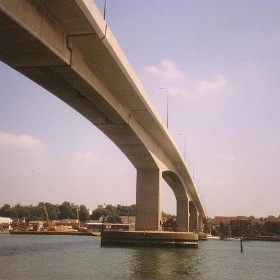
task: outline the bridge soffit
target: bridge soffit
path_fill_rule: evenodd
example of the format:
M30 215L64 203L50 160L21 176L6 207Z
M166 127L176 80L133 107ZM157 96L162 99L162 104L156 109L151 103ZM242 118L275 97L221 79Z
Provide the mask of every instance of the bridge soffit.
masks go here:
M175 171L166 170L162 172L162 176L163 178L173 191L177 201L184 200L188 200L189 202L190 211L193 213L197 213L198 214L203 218L205 218L205 214L201 206L197 205L195 202L197 199L197 197L193 195L193 194L189 192L189 189L193 189L189 186L187 188L187 186L183 184L193 184L192 181L188 180L181 179L181 176L178 176ZM196 193L195 191L195 195L197 195Z
M168 151L169 140L160 123L154 120L153 108L145 98L145 92L125 58L114 54L114 47L118 48L118 44L110 45L111 35L100 15L94 15L98 21L92 20L93 15L88 13L96 13L96 9L87 10L88 5L95 5L87 1L62 0L38 1L17 0L19 1L0 0L1 19L5 12L19 24L23 37L16 49L10 45L4 46L0 44L0 48L12 49L16 52L8 54L7 64L13 67L49 90L48 86L49 82L62 78L58 89L51 88L51 92L67 103L91 121L112 140L125 153L136 168L148 167L163 170L175 170L173 157L178 157ZM34 56L37 52L28 52L30 42L34 42L34 46L38 51L39 60ZM78 24L73 27L69 20L69 16L75 19ZM13 54L25 55L26 50L26 59L19 59ZM173 184L173 188L177 191L178 187ZM103 37L106 31L109 37ZM67 7L65 11L60 6ZM7 30L1 30L1 35ZM129 143L129 137L134 140ZM139 148L140 153L134 152ZM155 139L162 139L160 143ZM92 45L92 51L88 47ZM114 72L118 74L114 78ZM91 109L96 113L90 113ZM177 192L177 196L183 195ZM22 48L22 52L18 51Z
M168 170L162 172L162 177L173 191L177 201L182 200L189 200L190 198L190 196L188 192L186 187L185 187L183 182L180 178L175 172Z
M93 71L96 73L102 73L101 77L108 77L111 79L116 72L121 74L114 80L106 80L107 88L115 91L113 97L118 96L119 103L114 103L113 107L118 109L118 113L122 116L122 118L129 126L137 139L139 138L144 145L144 149L148 154L147 159L151 155L153 159L151 162L154 168L154 163L161 170L178 170L174 166L175 159L173 157L177 158L174 153L163 148L171 143L159 144L155 139L162 139L163 143L165 138L158 136L163 132L157 132L158 126L163 127L158 123L154 123L154 118L150 117L151 112L154 112L152 104L147 103L146 93L114 37L107 26L104 27L102 18L96 17L98 20L93 19L92 15L87 14L90 9L86 4L87 2L76 1L87 18L106 47L106 54L103 52L102 58L109 56L106 65L111 65L112 73L107 69L103 72L102 67ZM179 172L183 178L184 186L181 179L173 172L171 178L178 180L180 187L171 182L175 194L179 197L191 197L195 202L197 199L201 207L194 185L186 168L179 167ZM82 48L83 53L88 53L91 51L85 48L89 45L83 43L83 38L75 37L69 39L70 45L73 38L73 43ZM91 65L102 65L101 61L96 61L96 57L92 57ZM139 167L148 166L146 162L142 160ZM122 108L117 106L121 103L127 105ZM105 99L111 103L114 100L108 100L105 95ZM137 95L131 95L130 92L135 92ZM143 122L145 125L145 130L141 123ZM204 213L202 206L200 212ZM90 38L96 40L93 36ZM91 12L95 11L92 8ZM112 97L112 94L107 95ZM117 69L122 71L115 71ZM114 58L112 62L112 57Z
M116 98L117 94L112 94L112 87L116 88L125 95L130 91L122 76L115 78L117 86L109 81L116 72L114 62L107 51L103 51L102 43L93 29L90 30L88 25L80 24L79 30L75 29L72 34L67 34L71 29L68 25L66 30L62 30L67 24L67 19L64 14L64 21L54 21L54 17L49 15L44 8L48 9L61 15L55 5L56 1L43 1L47 7L42 7L39 1L32 3L28 1L8 1L0 0L0 7L12 17L18 24L13 24L12 20L3 19L12 28L19 28L17 36L22 38L20 46L22 53L15 48L8 44L8 49L15 52L7 56L7 49L0 45L6 52L3 61L47 89L79 112L87 118L116 143L136 167L142 167L155 168L153 157L137 137L129 125L129 120L136 117L131 115L131 109L127 107L125 103ZM33 55L43 48L42 58L47 55L47 59L36 60ZM32 41L34 48L31 53L27 51ZM133 110L143 110L142 106L134 105ZM69 5L75 1L62 1L67 4L70 11ZM90 46L94 49L89 52L85 46ZM1 35L8 31L1 29ZM83 52L90 55L83 58ZM31 20L26 20L27 15L31 16ZM17 39L10 44L19 43ZM138 101L129 101L139 105ZM99 65L96 70L92 65ZM103 69L110 69L106 74ZM104 77L109 77L109 80L104 81ZM27 58L22 57L27 52ZM112 66L107 68L106 63ZM136 140L130 142L132 138Z
M59 66L70 64L70 52L65 43L65 34L58 24L53 19L40 3L39 1L32 1L20 0L16 1L2 0L0 2L1 17L6 19L0 23L5 23L5 26L1 26L1 44L5 44L0 47L5 49L5 56L9 59L8 63L12 68L21 67L44 66L48 65ZM49 48L54 53L46 58L46 51ZM23 58L19 61L13 59L13 54L15 59L17 56L17 51ZM7 20L7 15L19 25L14 25L11 20ZM17 45L13 45L15 37L16 35ZM36 56L36 59L29 59L33 56ZM38 40L32 40L32 37L36 38ZM31 35L27 39L27 34Z

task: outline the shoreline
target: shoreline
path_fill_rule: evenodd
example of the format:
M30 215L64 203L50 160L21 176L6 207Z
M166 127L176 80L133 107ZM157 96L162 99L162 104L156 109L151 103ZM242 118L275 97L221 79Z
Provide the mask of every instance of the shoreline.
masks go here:
M279 242L280 240L280 236L245 236L243 240L248 241L275 241Z
M86 236L100 236L102 232L78 232L58 231L18 231L12 230L10 231L6 231L0 232L0 234L10 234L29 235L67 235ZM246 241L271 241L280 242L280 236L244 236L243 240ZM211 238L208 239L211 240ZM207 239L206 239L204 240L209 240Z
M11 231L8 233L13 234L30 235L70 235L87 236L98 236L93 233L83 232L70 232L64 231L66 232L60 231Z

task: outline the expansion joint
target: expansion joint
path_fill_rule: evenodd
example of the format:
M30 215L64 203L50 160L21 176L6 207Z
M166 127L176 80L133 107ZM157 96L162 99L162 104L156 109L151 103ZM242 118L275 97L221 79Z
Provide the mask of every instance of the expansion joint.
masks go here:
M147 112L147 110L130 110L129 113L127 124L131 124L130 123L132 116L133 112Z
M72 63L72 49L70 45L70 39L74 37L78 37L89 36L95 35L95 33L85 33L83 34L79 34L67 35L66 39L67 49L69 50L70 54L70 62L69 64L71 67Z

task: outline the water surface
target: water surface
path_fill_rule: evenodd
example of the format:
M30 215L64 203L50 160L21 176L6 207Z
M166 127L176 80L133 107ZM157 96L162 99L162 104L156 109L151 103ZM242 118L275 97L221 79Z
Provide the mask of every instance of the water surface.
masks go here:
M0 262L1 274L0 279L6 280L14 279L18 280L37 279L43 280L56 279L62 280L77 279L144 279L229 279L280 279L280 242L254 241L243 242L243 253L240 252L240 241L222 241L216 240L200 241L198 249L172 248L122 248L100 247L100 237L82 236L45 236L0 234Z

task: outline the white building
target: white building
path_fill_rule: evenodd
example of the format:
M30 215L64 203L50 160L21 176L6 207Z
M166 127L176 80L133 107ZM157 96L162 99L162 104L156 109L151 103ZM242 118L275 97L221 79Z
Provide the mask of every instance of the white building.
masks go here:
M7 230L7 231L11 229L12 220L11 218L1 217L0 218L0 231L3 230Z

